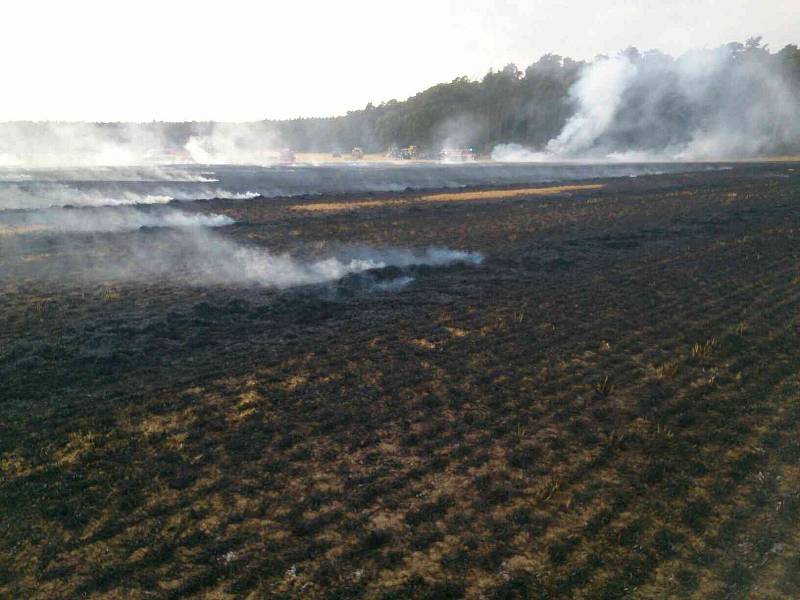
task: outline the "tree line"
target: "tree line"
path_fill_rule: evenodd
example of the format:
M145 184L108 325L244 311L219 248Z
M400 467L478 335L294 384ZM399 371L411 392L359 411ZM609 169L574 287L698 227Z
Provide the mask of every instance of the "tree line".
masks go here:
M207 122L95 123L91 133L113 142L182 148L192 136L209 135L224 124L228 133L241 129L240 139L256 138L300 152L348 152L356 146L367 152L383 152L392 147L414 146L433 152L446 148L474 148L477 153L488 153L497 144L515 143L538 151L559 134L584 103L592 101L591 90L579 93L584 77L609 57L600 56L590 63L548 53L522 70L512 63L477 80L463 76L429 88L405 100L390 100L336 117L262 121L238 125ZM800 50L793 44L773 53L756 37L741 43L732 43L717 49L698 51L675 58L657 51L642 52L630 47L611 59L623 57L635 67L636 77L625 85L613 118L594 142L609 150L661 148L690 143L699 131L710 131L718 137L730 130L741 137L764 137L748 151L759 152L765 149L764 139L775 140L767 149L773 152L800 152ZM10 153L22 143L48 139L46 135L58 123L0 123L0 150ZM88 132L73 127L71 138L91 138Z
M534 149L543 149L549 140L557 136L577 108L576 99L570 90L590 63L548 53L523 70L512 64L488 73L480 81L462 77L429 88L404 101L392 100L332 118L313 118L271 122L286 145L298 151L346 151L356 145L373 152L381 152L392 146L415 146L436 151L444 145L473 147L480 152L488 152L495 144L515 143ZM712 54L718 59L706 82L708 91L701 97L679 85L680 67L704 68L704 61L689 56L676 59L657 51L641 52L633 47L622 52L637 68L638 77L626 89L620 104L620 116L610 126L608 136L614 136L619 145L643 146L684 141L696 130L720 115L737 119L739 115L747 116L748 107L773 100L775 82L790 92L791 113L800 118L800 51L796 45L788 45L774 54L756 37L742 43L735 42L713 51L698 51L697 55ZM791 135L782 137L780 151L800 150L800 138L791 127Z

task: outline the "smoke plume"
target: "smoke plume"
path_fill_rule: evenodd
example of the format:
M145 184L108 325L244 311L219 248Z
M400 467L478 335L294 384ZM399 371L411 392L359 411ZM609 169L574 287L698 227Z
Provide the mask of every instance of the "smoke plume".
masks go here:
M612 57L601 58L583 68L579 78L568 93L575 110L559 134L548 142L543 153L512 145L498 145L492 154L496 160L527 161L576 159L604 159L626 161L659 160L718 160L753 157L793 151L800 140L800 98L779 55L772 55L754 39L745 44L730 44L717 49L692 51L676 59L656 51L643 53L630 49Z
M610 60L600 60L593 64L570 90L570 96L577 102L578 111L571 117L558 137L548 142L547 151L557 155L571 155L591 149L611 124L618 110L623 93L635 76L636 70L633 64L626 57Z
M185 146L193 161L202 164L231 164L266 165L279 162L279 152L282 145L277 134L270 126L263 123L239 124L213 123L210 131L204 134L191 136Z

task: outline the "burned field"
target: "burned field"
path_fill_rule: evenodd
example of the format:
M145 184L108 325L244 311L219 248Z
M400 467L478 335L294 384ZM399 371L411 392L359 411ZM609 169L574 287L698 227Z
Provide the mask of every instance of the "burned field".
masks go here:
M186 202L186 210L219 212L238 221L226 235L277 251L312 252L335 243L418 248L441 246L483 253L483 263L377 269L327 284L276 291L254 286L203 286L176 279L132 282L112 278L79 282L46 239L14 263L0 255L0 597L109 598L531 598L796 597L800 590L800 172L785 164L607 181L546 196L517 195L422 201L409 194L332 199L336 209L302 210L327 199ZM103 252L114 252L112 237L93 239Z

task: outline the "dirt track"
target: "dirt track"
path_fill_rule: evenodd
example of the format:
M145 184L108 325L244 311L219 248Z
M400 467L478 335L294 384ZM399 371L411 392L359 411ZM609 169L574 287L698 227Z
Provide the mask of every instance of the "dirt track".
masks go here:
M442 246L484 253L483 264L410 268L411 284L396 292L375 292L369 285L381 272L348 278L334 285L284 291L194 287L174 282L42 283L15 264L13 277L0 282L0 597L100 597L441 598L616 597L783 598L800 594L800 164L741 165L729 171L602 181L600 189L574 189L552 196L415 202L419 194L184 203L182 209L226 214L238 220L228 235L278 251L313 253L330 243L412 247ZM298 212L298 204L382 201L368 210ZM25 264L55 261L44 244Z

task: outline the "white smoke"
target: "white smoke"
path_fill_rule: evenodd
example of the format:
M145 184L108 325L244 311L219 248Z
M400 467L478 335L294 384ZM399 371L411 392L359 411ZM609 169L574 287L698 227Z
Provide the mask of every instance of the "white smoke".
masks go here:
M619 56L612 59L597 60L583 75L570 90L570 95L578 104L578 110L569 120L558 137L547 143L547 152L557 155L572 155L583 152L592 147L600 136L608 127L617 112L623 92L635 75L637 70L626 56Z
M37 185L29 188L16 185L0 186L0 210L36 209L53 207L70 206L88 207L129 205L134 204L162 204L171 201L172 197L168 195L152 194L144 194L124 189L120 189L109 192L103 192L96 190L81 190L68 185L54 183Z
M153 150L163 148L166 140L152 129L135 124L118 124L108 125L88 123L43 123L16 122L0 124L0 165L32 167L57 166L141 165L149 163L148 156Z
M216 123L187 125L177 132L162 124L134 123L30 122L2 122L0 126L0 168L66 168L75 167L94 168L101 172L103 167L175 166L194 162L204 164L271 164L279 161L282 145L273 127L265 122L243 123ZM164 168L165 173L168 177L178 170ZM196 180L197 174L191 174L189 180Z
M468 148L474 145L481 137L486 128L486 123L470 114L461 114L449 118L436 126L432 136L436 148L444 152ZM463 162L464 158L459 154L448 153L443 156L442 161L458 163Z
M212 214L195 214L173 209L164 209L147 211L131 207L116 207L99 209L61 209L51 208L42 210L13 212L0 215L0 235L50 232L57 233L100 233L130 231L148 227L170 228L219 227L235 223L232 219L224 215Z
M273 129L263 123L242 124L214 123L210 132L204 134L191 136L184 147L196 163L206 164L268 165L279 162L282 144Z
M239 243L204 227L186 227L170 229L155 229L127 234L117 233L113 239L100 239L87 246L74 247L69 236L50 240L48 246L49 260L55 261L44 273L37 271L38 264L25 262L27 235L0 236L0 249L4 250L6 260L18 259L9 272L24 273L24 277L65 278L70 281L92 281L165 282L182 285L254 286L279 289L337 281L349 275L387 267L407 268L419 265L442 266L456 263L479 264L483 259L481 254L441 248L430 248L425 250L353 248L343 249L315 258L303 258L286 253L276 254L263 247ZM411 281L396 277L393 281L376 282L378 290L383 283L387 292L407 285ZM165 220L160 217L157 222L164 224Z
M372 289L379 291L393 292L398 291L408 286L414 281L414 277L404 276L385 281L372 283Z
M491 160L498 162L521 162L525 163L544 162L554 160L553 154L544 152L537 152L514 142L509 144L500 144L494 147L491 154Z
M578 160L632 161L636 162L718 160L758 157L796 146L800 137L800 101L781 72L779 62L753 39L746 47L734 44L711 50L692 51L676 59L657 52L640 53L632 49L611 58L600 58L584 68L569 94L576 109L558 136L547 143L544 153L509 144L496 146L492 155L495 160L523 162Z
M194 259L192 268L195 272L195 278L206 283L229 285L255 285L280 288L323 283L338 280L350 274L392 266L404 268L417 265L441 266L459 262L477 264L481 262L483 257L479 254L438 248L432 248L421 252L399 249L360 249L312 261L303 261L286 254L273 254L262 248L242 246L219 238L210 243L205 239L198 245L198 237L191 237Z
M94 166L90 167L33 168L27 167L0 169L0 182L9 182L14 183L25 182L34 180L38 182L169 182L192 183L214 183L219 181L213 172L199 172L184 168L165 166L148 167L144 166Z
M196 186L192 187L160 186L152 188L146 193L133 190L122 185L105 186L101 189L80 187L61 183L40 183L34 184L18 184L0 185L0 210L27 210L66 206L87 207L163 204L176 200L205 200L214 198L241 200L252 199L260 195L253 192L232 192L218 187Z
M253 199L259 197L259 193L249 191L241 192L234 192L220 188L200 188L196 189L188 189L184 191L173 191L174 199L179 200L204 200L215 199L244 200Z
M547 151L535 151L518 144L500 144L494 147L491 156L492 160L498 162L521 163L563 163L579 165L617 163L634 163L667 162L681 158L677 156L656 153L648 151L632 150L608 153L603 155L595 154L559 154Z

